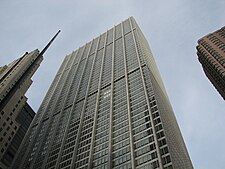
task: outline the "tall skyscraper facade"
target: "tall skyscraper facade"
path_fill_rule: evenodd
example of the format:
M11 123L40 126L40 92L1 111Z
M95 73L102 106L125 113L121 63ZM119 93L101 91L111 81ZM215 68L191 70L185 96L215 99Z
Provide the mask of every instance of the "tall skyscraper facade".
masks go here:
M31 107L27 104L27 97L24 95L29 88L32 82L31 78L40 65L43 59L43 55L55 37L50 42L40 53L37 49L29 53L25 53L23 56L9 64L4 66L0 68L0 168L2 169L8 168L12 163L13 159L32 120L35 114Z
M120 168L127 169L131 168L162 169L189 169L193 168L167 95L154 60L147 42L145 38L133 17L132 17L115 26L70 54L66 56L59 70L44 99L32 124L14 163L13 168L53 169L58 168L63 169L106 168Z
M211 82L223 98L225 101L225 27L222 28L216 31L205 36L199 40L198 39L197 52L198 58L201 64L206 75Z

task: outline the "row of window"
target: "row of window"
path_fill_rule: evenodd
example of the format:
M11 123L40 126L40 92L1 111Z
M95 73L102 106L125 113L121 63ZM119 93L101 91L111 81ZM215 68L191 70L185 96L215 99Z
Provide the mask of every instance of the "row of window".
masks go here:
M76 96L76 94L79 82L82 75L83 68L85 64L85 60L82 60L79 64L76 72L76 76L74 77L69 90L68 93L65 104L65 107L67 107L73 103L74 101L74 96Z
M62 109L64 101L66 97L67 91L68 93L69 86L70 86L76 71L75 72L76 68L76 65L73 65L71 69L70 67L70 69L66 71L68 73L65 75L64 74L63 72L63 76L64 76L68 76L64 78L66 79L60 94L59 95L57 102L55 103L55 107L53 111L55 112L59 112Z
M128 33L130 34L125 35L124 41L125 45L126 59L127 67L128 71L130 71L138 67L139 67L138 61L137 58L137 53L136 53L134 40L132 34L132 32Z
M225 52L225 46L224 42L221 41L218 37L213 34L211 34L207 36L212 42L222 50Z
M50 101L49 102L44 115L43 119L47 118L48 117L53 113L56 105L56 101L58 97L63 90L64 86L64 83L61 82L65 82L68 74L69 72L69 70L66 70L66 72L65 70L60 78L61 83L60 83L57 85L53 94ZM63 99L62 97L61 99Z
M59 118L59 114L55 116L54 116L50 124L50 126L47 132L47 134L44 139L42 145L40 149L36 160L35 161L34 168L40 168L45 158L45 156L47 152L47 150L49 146L49 144L52 138L55 131L55 130L57 123L57 122Z
M89 56L89 57L87 61L86 66L84 70L84 72L82 76L81 84L80 84L78 93L77 100L79 100L85 97L88 84L90 76L92 66L94 57L94 55L93 55Z
M61 146L65 132L67 123L68 123L69 113L70 115L70 109L68 109L63 112L61 118L60 116L59 124L58 122L56 132L55 134L52 147L51 148L50 153L48 157L47 164L46 166L49 167L51 166L52 167L54 163L53 162L57 160Z
M89 89L89 93L91 93L95 91L97 91L98 87L100 74L103 55L103 50L99 50L101 51L98 51L96 57L93 70L91 79L91 83Z
M224 65L225 67L225 62L223 63L224 62L220 59L219 60L220 60L220 64L213 58L201 47L197 47L199 52L199 60L202 64L203 68L209 70L210 74L214 76L212 77L214 77L216 81L217 79L215 77L219 76L217 75L225 76L225 72L223 68ZM218 56L215 55L214 57L217 57L217 61L219 57L219 58L222 56ZM222 79L218 78L219 81ZM220 85L220 82L217 84ZM222 64L223 66L219 65Z
M35 125L39 122L41 117L45 110L49 101L50 100L56 86L59 80L61 75L59 73L54 79L45 97L39 109L37 114L36 115L34 119L34 125ZM64 59L63 64L64 62L64 61L67 59Z
M225 65L225 60L215 49L204 40L203 41L202 39L201 44L214 58L220 63Z
M102 82L102 86L105 86L106 84L111 82L111 76L112 62L111 64L112 60L112 50L113 44L110 44L110 45L106 47L104 60L103 67Z
M101 131L99 130L103 131L99 133L95 132L94 146L94 153L93 158L97 159L93 163L93 167L99 167L103 166L103 169L108 160L108 155L107 157L108 152L108 148L109 128L109 120L110 106L107 105L110 105L110 92L111 94L110 86L109 86L105 88L100 92L99 105L100 108L102 108L98 110L96 118L96 130L94 131ZM105 125L100 125L100 124L104 124ZM102 129L103 127L104 129L104 130ZM100 145L100 146L97 145L101 144ZM103 108L106 107L108 108ZM101 147L101 152L100 150Z

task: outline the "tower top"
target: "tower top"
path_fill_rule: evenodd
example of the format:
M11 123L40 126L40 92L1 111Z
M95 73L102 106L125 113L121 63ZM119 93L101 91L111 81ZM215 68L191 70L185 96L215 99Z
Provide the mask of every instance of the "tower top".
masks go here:
M48 49L51 44L61 31L62 30L58 30L58 31L54 36L44 48L40 53L39 55L43 55L47 49Z

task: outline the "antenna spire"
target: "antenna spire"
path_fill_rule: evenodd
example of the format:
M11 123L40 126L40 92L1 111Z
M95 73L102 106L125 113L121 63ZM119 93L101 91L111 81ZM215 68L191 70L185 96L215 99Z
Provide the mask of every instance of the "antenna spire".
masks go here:
M61 31L62 30L58 30L58 31L54 36L45 47L40 53L39 55L43 55L49 47L51 44Z

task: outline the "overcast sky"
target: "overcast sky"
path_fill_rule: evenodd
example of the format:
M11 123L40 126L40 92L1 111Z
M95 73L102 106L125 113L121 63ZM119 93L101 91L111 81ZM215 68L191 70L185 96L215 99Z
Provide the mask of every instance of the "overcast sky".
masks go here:
M53 79L65 55L69 54L76 49L113 26L130 16L134 17L148 40L159 69L176 116L192 161L195 169L225 169L225 102L206 77L202 70L201 66L197 59L196 48L197 40L203 36L220 28L225 26L225 0L172 0L168 1L162 0L91 0L87 1L63 0L34 0L36 1L22 0L17 1L9 0L0 0L0 65L5 65L20 57L27 51L29 52L37 48L41 50L59 29L63 30L46 53L44 60L33 78L34 82L27 93L30 105L37 110Z

